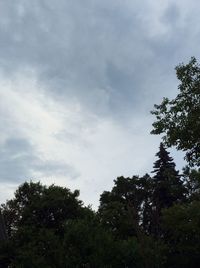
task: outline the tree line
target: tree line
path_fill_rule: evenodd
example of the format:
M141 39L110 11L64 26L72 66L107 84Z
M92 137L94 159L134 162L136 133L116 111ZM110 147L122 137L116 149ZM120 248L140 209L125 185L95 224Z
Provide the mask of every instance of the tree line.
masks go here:
M155 105L155 110L151 112L157 117L153 125L152 134L163 134L163 139L156 155L157 159L154 164L151 173L143 176L134 176L130 178L119 177L115 180L111 191L105 191L101 194L99 207L97 211L93 211L90 207L86 207L80 199L78 190L72 191L70 189L54 185L48 187L38 182L26 182L19 186L15 193L14 198L1 205L1 212L4 218L7 238L0 241L0 267L50 267L100 267L177 268L195 268L200 267L200 133L200 67L195 58L191 58L188 64L181 64L176 67L177 78L180 80L179 93L175 99L171 100L164 98L160 105ZM183 151L188 164L183 169L181 173L177 171L175 163L167 150L171 145Z

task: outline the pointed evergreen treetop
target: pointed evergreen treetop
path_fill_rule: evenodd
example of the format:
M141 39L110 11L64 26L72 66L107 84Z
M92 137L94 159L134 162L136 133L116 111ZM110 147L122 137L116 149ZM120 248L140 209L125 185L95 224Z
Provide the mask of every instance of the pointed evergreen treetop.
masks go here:
M155 173L154 178L153 176L154 186L153 201L158 209L159 211L163 208L169 207L173 205L173 203L180 202L178 201L183 200L184 196L184 188L182 180L181 182L181 177L178 172L175 168L175 163L173 162L173 158L169 156L169 152L167 152L163 144L161 143L159 148L159 152L155 155L159 158L158 159L154 164L154 169L152 173Z
M170 153L166 150L163 144L164 143L160 143L160 145L158 153L156 155L158 158L159 159L155 162L153 168L155 169L151 172L157 174L153 177L158 180L161 179L162 181L163 176L164 176L168 175L166 173L167 171L170 172L171 175L175 175L178 176L178 171L175 170L175 166L176 166L174 162L173 163L173 158L169 156Z

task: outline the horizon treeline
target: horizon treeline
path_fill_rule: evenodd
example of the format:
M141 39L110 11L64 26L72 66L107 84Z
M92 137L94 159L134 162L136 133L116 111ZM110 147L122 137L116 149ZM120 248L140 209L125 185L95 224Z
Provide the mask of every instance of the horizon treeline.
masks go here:
M175 99L171 100L164 98L160 105L155 105L155 110L151 112L157 117L153 125L152 134L164 134L151 173L143 176L134 176L126 178L122 176L115 179L112 191L105 191L101 194L99 207L97 211L93 211L90 207L86 207L80 199L78 190L72 191L70 189L54 185L48 187L38 182L26 182L19 186L15 193L14 198L1 205L1 213L3 217L6 231L6 235L0 242L0 267L20 267L24 268L41 267L90 267L99 267L178 268L195 268L200 267L200 133L200 67L196 59L192 57L188 64L181 64L176 67L177 78L180 80L179 93ZM166 149L173 146L185 153L187 164L180 174L176 169L175 162ZM1 228L3 228L3 220L1 220Z

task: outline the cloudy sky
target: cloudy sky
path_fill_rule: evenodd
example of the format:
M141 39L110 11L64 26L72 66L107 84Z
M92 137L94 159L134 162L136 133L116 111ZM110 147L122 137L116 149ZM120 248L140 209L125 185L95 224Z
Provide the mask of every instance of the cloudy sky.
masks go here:
M174 67L181 62L187 63L191 56L200 57L200 3L195 0L139 0L36 0L32 1L22 0L0 0L0 203L11 197L14 191L21 182L32 179L49 185L53 183L75 189L80 189L82 200L87 204L98 205L99 195L105 190L110 190L116 177L121 175L128 176L150 172L160 141L160 137L149 135L154 118L150 113L154 103L160 103L163 96L172 97L176 96L178 82L175 75ZM182 163L181 155L171 151L177 163Z

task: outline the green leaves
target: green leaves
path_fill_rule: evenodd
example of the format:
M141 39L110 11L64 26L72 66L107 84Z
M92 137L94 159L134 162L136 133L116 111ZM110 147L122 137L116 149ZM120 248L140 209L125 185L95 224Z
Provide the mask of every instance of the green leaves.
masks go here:
M187 65L181 64L176 67L176 71L177 77L181 82L178 87L180 91L176 98L171 100L164 98L160 105L154 105L155 111L154 109L151 113L156 116L156 120L153 124L153 130L150 132L153 134L163 134L163 139L164 143L168 146L175 146L178 150L182 150L186 152L185 156L187 160L191 166L197 165L198 167L200 164L200 135L199 137L200 129L200 67L195 58L191 58L190 62Z
M15 194L15 198L7 202L3 207L3 211L7 227L8 233L10 237L14 235L18 230L19 226L36 226L40 228L55 228L58 232L62 230L64 224L67 219L75 218L80 215L82 208L82 202L77 199L78 195L78 191L72 192L69 189L53 185L47 188L39 183L26 182L18 188Z
M99 268L104 267L142 267L138 264L143 262L140 257L138 242L135 236L130 236L128 232L125 238L120 237L116 238L115 234L109 228L105 227L101 218L88 207L83 207L82 202L78 198L79 191L71 192L69 189L53 185L48 187L42 186L40 183L26 182L18 188L13 199L8 201L3 207L3 211L9 233L9 241L0 245L0 261L1 267L41 267L50 268L54 267L58 268L67 267L95 267ZM124 225L124 219L120 208L118 208L119 203L116 202L116 206L110 208L109 212L116 217L116 211L120 212L118 219L125 233L128 227ZM127 211L125 211L127 222L129 222ZM132 218L131 223L128 228L132 230Z
M185 267L196 268L196 265L200 263L200 254L199 256L200 248L200 201L194 201L190 203L176 205L163 211L162 225L165 232L165 239L169 245L168 258L168 267Z

